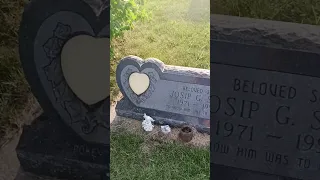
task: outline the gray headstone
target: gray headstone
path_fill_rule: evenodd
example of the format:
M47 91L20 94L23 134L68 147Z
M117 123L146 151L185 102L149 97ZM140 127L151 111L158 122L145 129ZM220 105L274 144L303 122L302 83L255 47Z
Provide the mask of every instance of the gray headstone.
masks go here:
M120 116L127 117L139 120L143 120L143 114L145 113L150 116L160 124L167 124L173 126L180 126L186 124L190 124L196 127L200 131L209 133L210 125L210 70L166 65L159 60L152 58L144 60L135 56L128 56L121 60L117 67L116 74L117 83L124 97L124 98L117 103L116 110L117 115ZM146 74L149 78L149 85L145 92L137 95L132 89L129 80L130 76L134 73ZM135 85L141 86L141 82L137 81Z
M110 13L109 1L105 0L86 1L78 0L43 0L41 1L31 1L25 9L23 15L19 33L20 57L25 74L35 96L44 110L44 114L35 120L33 124L25 127L17 148L17 154L23 169L33 173L69 179L99 179L106 176L109 166L109 124L110 105L109 96L99 100L99 102L91 104L85 103L71 87L65 77L65 71L62 70L62 51L65 45L72 39L82 36L90 37L96 39L105 38L107 41L110 35L109 30ZM109 66L105 66L105 71L101 73L109 79ZM77 69L76 65L68 69ZM96 57L89 57L89 62ZM108 58L105 60L108 65L110 60ZM88 71L94 72L95 68ZM81 81L84 79L79 79L75 81ZM106 54L109 51L106 47Z
M213 121L211 123L211 158L212 168L211 178L219 180L294 180L298 179L305 180L317 180L320 176L320 155L319 112L320 55L318 51L320 43L318 36L320 28L315 26L223 16L212 16L211 33L211 68L213 75L211 81L212 86L211 95L211 113Z

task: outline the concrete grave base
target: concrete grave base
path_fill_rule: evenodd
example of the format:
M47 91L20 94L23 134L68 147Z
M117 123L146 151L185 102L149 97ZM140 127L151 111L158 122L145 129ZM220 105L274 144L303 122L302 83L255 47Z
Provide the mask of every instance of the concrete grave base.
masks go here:
M15 179L16 180L67 180L65 179L59 179L51 177L39 176L35 174L27 172L26 172L21 168L20 168Z
M25 172L29 172L38 175L50 176L65 179L77 179L96 180L107 179L107 173L109 169L109 160L110 158L108 145L96 144L86 142L67 127L62 120L49 118L44 114L42 114L30 125L24 127L20 140L16 149L17 155L21 165Z
M263 173L252 171L236 168L229 167L227 166L217 165L212 163L210 167L211 171L211 177L218 180L299 180L299 179L284 177L279 176L270 174Z

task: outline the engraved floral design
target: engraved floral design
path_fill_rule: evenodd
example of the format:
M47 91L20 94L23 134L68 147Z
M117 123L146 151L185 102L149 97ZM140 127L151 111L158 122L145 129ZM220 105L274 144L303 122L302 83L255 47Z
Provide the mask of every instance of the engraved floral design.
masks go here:
M99 126L105 128L109 128L106 126L107 122L105 119L108 111L104 110L107 103L103 103L99 108L95 108L94 110L89 112L83 102L79 99L76 96L69 87L63 76L61 65L61 61L60 56L63 45L72 35L72 30L70 25L64 24L59 22L53 31L53 35L43 44L43 50L50 61L47 65L43 66L43 70L45 73L47 79L50 83L53 90L54 99L63 109L69 116L71 125L75 123L81 123L81 129L84 134L90 134Z
M59 55L60 51L60 46L61 48L60 43L61 39L55 38L56 37L48 39L46 43L44 44L43 48L45 52L47 57L52 59L53 58L57 57Z
M98 123L97 116L93 113L89 112L82 121L83 122L82 131L83 133L88 134L92 133L98 125Z

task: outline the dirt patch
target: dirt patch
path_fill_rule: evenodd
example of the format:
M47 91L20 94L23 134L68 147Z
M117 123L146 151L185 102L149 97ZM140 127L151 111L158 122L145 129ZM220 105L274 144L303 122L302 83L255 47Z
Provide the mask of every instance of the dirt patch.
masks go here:
M28 101L24 104L26 104L25 109L15 117L14 116L16 124L17 122L18 130L16 131L12 131L8 132L6 136L1 138L0 147L0 179L12 180L15 179L17 173L20 165L16 155L15 148L16 148L19 141L19 138L21 134L23 125L28 124L29 124L38 116L42 113L42 109L35 98L32 94L28 94ZM22 179L27 180L26 175L25 177L24 175ZM18 177L17 180L21 180Z
M155 126L152 132L146 132L142 129L141 125L141 121L136 120L122 117L116 116L113 121L111 125L111 133L125 132L144 136L147 141L151 141L160 143L167 142L180 141L178 137L179 132L181 128L171 128L171 132L169 134L165 134L161 132L160 126L156 125ZM197 132L193 127L194 133L195 131L193 139L189 142L184 144L199 147L209 147L210 143L210 135Z

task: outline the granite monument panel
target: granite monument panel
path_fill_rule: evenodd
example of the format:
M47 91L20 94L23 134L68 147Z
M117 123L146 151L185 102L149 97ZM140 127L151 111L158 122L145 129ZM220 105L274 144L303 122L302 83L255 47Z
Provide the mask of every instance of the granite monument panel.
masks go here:
M31 1L26 7L22 17L19 35L19 48L21 62L27 79L35 96L44 110L44 114L36 119L32 125L25 127L17 148L17 154L23 169L34 173L69 179L98 179L107 177L109 166L109 120L110 112L109 89L110 60L109 55L109 26L110 16L109 0L95 0L91 1L83 0L43 0L41 1Z
M292 180L296 179L307 180L317 180L320 176L320 132L320 110L319 106L320 76L318 68L320 64L320 54L311 50L317 48L315 41L309 41L311 29L317 27L307 26L303 28L288 28L301 25L264 21L236 18L221 16L214 17L224 23L212 24L211 53L211 71L213 75L211 81L212 86L211 93L211 116L213 120L211 124L211 146L212 178L224 180L253 180L257 179L272 180ZM283 38L275 42L279 42L278 46L262 40L264 36ZM237 31L230 30L235 19L239 20L238 25L243 28L236 27ZM267 33L264 24L273 24L272 28L277 29ZM247 41L245 34L256 33L251 39L258 39L254 41ZM296 31L293 37L290 37L290 31ZM286 33L282 30L286 28L291 29ZM288 41L295 38L301 41ZM219 36L215 31L222 31ZM298 42L302 44L300 50ZM238 33L242 31L242 37Z
M174 126L180 126L186 124L192 124L200 131L209 132L210 126L210 74L209 70L166 65L158 59L151 58L144 60L135 56L128 56L121 60L117 67L116 73L117 83L124 97L123 99L118 102L116 109L117 115L136 119L140 120L143 119L143 114L145 113L155 119L158 124L168 124Z

